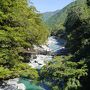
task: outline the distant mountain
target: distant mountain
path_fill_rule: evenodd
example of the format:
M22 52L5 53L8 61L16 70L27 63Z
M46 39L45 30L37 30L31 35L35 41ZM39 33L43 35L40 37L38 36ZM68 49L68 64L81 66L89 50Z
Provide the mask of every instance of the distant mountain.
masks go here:
M49 29L54 30L58 30L60 27L61 29L61 27L64 23L67 17L68 12L69 12L71 7L82 4L83 1L86 1L84 0L76 0L76 1L71 3L62 9L60 10L58 10L54 12L43 13L42 16L43 14L43 19L47 25L48 25Z
M42 18L44 21L45 22L51 17L57 13L59 12L59 10L55 10L57 11L49 12L42 13Z

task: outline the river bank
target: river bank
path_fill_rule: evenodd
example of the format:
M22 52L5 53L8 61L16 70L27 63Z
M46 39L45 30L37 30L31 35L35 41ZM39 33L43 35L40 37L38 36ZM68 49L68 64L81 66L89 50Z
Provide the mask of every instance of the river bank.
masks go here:
M49 37L46 44L45 45L41 45L40 47L35 46L34 49L39 50L40 50L53 53L55 54L57 51L65 47L65 42L66 44L65 40L61 39L60 40L55 38L56 37ZM22 90L26 90L26 88L32 88L33 85L35 87L35 85L31 84L28 78L28 80L22 80L22 82L18 82L20 81L19 78L15 78L17 79L11 79L7 81L4 82L8 85L6 87L5 84L3 88L1 87L0 86L0 90L18 90L18 89ZM31 58L29 63L27 64L29 65L33 68L38 69L40 70L45 64L52 60L53 57L54 56L47 53L45 55L42 53L39 54L38 55L37 53L36 58ZM44 88L48 88L45 84L42 90L48 90ZM27 89L30 90L35 90L35 88L32 89ZM36 84L36 88L39 87L40 87L39 85L37 86ZM27 82L27 84L24 83ZM42 86L43 85L42 83L41 88Z

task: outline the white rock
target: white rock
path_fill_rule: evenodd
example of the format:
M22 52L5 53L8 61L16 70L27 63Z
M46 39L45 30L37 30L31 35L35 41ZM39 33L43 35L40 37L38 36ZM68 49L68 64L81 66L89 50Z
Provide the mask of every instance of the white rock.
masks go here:
M24 84L22 83L18 84L17 83L17 88L20 90L26 90L26 88Z

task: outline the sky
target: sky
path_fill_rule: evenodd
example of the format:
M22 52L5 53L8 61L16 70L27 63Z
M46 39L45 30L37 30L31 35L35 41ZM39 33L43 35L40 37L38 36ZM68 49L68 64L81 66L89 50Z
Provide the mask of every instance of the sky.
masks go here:
M30 0L36 8L36 9L42 13L45 12L53 11L64 8L64 7L73 1L75 0Z

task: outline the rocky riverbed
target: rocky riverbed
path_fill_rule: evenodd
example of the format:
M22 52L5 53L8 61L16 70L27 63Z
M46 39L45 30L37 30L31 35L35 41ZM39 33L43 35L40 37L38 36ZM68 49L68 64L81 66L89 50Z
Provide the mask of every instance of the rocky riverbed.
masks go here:
M62 49L62 48L65 48L66 41L64 39L57 39L53 35L52 37L49 37L45 45L42 45L40 47L34 46L34 49L40 51L41 53L38 54L38 55L36 55L36 58L33 59L33 57L28 64L33 67L33 68L40 69L42 66L44 66L48 61L52 60L53 57L55 54L59 54L57 53L58 50ZM42 52L44 52L42 53ZM47 53L46 53L47 52Z

